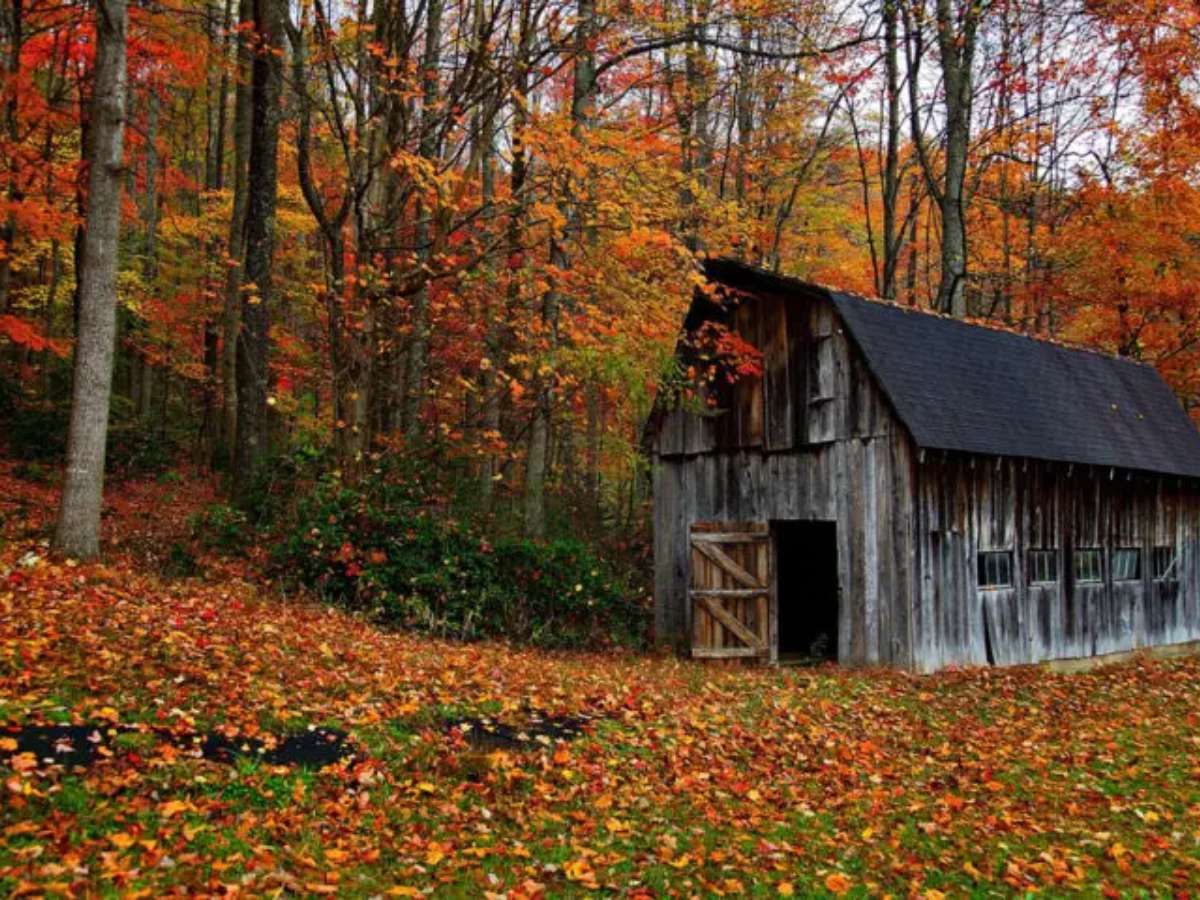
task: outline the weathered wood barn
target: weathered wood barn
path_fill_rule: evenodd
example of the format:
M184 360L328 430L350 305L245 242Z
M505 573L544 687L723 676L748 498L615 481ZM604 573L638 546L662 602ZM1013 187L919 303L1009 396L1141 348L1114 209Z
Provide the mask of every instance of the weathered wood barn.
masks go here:
M688 335L702 334L706 322L720 323L761 352L760 375L714 379L702 398L663 402L647 428L654 459L656 632L700 657L826 656L848 664L883 664L927 672L951 665L1008 664L1084 656L1200 639L1200 436L1166 384L1151 366L837 292L721 259L708 263L711 292L698 292L684 327ZM717 365L698 342L682 341L680 352L695 374Z

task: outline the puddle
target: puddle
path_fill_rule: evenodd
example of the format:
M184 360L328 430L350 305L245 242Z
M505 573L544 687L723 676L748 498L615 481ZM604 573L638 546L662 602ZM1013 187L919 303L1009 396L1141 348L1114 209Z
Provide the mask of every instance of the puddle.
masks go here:
M138 748L124 746L116 739L123 735L146 735L200 758L231 764L241 757L257 758L270 765L294 765L319 768L352 756L357 752L346 734L338 730L319 728L290 734L273 743L259 739L231 738L219 733L193 735L176 733L165 729L140 729L130 726L112 726L50 725L0 729L0 737L15 741L16 748L3 751L5 755L32 753L39 765L86 766L101 758L141 752Z
M115 755L110 745L112 738L105 734L107 728L92 726L55 725L51 726L26 726L16 731L0 730L0 737L16 740L16 749L5 751L10 754L32 753L40 765L86 766L101 755L101 747L108 751L107 755Z
M529 750L540 746L550 746L559 741L571 741L581 736L594 718L586 715L562 716L547 716L535 714L522 723L506 723L486 717L471 717L448 720L447 725L450 731L458 734L472 747L485 750Z

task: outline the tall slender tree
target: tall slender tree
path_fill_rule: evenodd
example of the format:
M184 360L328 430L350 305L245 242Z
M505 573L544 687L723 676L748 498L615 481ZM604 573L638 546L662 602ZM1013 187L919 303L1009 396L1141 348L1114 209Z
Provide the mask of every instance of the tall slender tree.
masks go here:
M247 173L249 157L251 120L250 83L251 55L250 37L244 25L253 19L252 0L239 0L237 37L235 42L236 74L233 124L232 207L227 240L228 268L224 286L220 372L222 391L222 418L218 453L220 461L232 464L236 437L237 407L237 346L241 323L241 278L244 259L247 194Z
M923 1L911 9L907 3L904 7L912 140L930 193L941 211L941 276L936 304L942 311L961 317L966 315L967 247L967 207L970 201L966 178L971 132L975 57L979 27L989 4L986 0L936 0L933 17L944 101L943 167L937 172L921 126L920 106L917 96L921 79L920 68L925 49L925 12Z
M79 316L67 458L61 505L54 540L54 549L73 558L86 559L99 555L99 532L116 326L116 284L127 85L127 49L128 11L125 0L96 0L97 48L87 156L89 167L86 224L79 275Z
M251 91L251 136L247 185L247 206L245 230L245 283L242 287L241 326L237 346L237 414L233 496L240 502L246 502L267 448L267 421L269 382L269 335L278 176L278 151L285 0L253 0L254 37Z

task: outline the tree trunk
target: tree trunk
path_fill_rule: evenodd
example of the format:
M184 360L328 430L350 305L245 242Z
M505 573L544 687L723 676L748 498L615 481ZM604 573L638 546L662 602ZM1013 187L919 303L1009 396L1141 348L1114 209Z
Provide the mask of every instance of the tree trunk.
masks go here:
M883 233L882 237L883 261L880 289L881 296L887 299L896 299L896 284L903 233L897 226L897 205L899 197L900 98L898 57L897 0L884 0L885 31L886 113L886 133L882 179Z
M241 323L241 278L245 247L245 226L247 202L247 173L251 128L250 75L251 52L244 28L239 28L236 41L237 71L233 127L233 202L227 244L227 268L224 290L220 375L222 390L222 420L217 458L232 465L237 423L237 346ZM252 20L253 9L251 0L239 0L239 24Z
M23 0L12 0L6 5L4 28L0 33L8 44L8 52L5 57L3 75L5 81L16 78L19 71L21 50L24 41L23 28ZM0 225L0 311L8 311L10 303L11 263L16 233L16 215L11 210ZM19 139L19 95L17 89L10 89L5 104L4 116L5 134L13 150L17 147ZM6 192L9 203L14 204L20 199L19 179L19 160L14 152L7 162L7 185Z
M99 554L99 532L116 321L116 278L120 214L121 174L127 79L126 58L128 12L125 0L97 0L96 26L97 45L91 119L91 142L88 148L89 187L80 289L80 315L75 358L72 406L62 499L54 540L54 549L70 557L89 560Z
M981 4L970 0L962 16L958 16L951 0L937 0L937 25L939 53L943 75L946 113L945 161L944 186L941 201L942 222L941 279L939 290L939 307L956 318L966 316L967 239L965 179L969 146L973 92L973 61ZM961 17L961 28L956 26Z
M428 306L428 288L423 282L413 298L411 310L411 339L408 347L404 419L405 437L410 444L421 437L425 390L426 363L429 337ZM428 0L425 45L422 61L423 87L419 155L426 160L436 160L438 147L435 107L439 96L442 0ZM418 200L415 234L418 261L424 267L432 255L432 211L426 201Z
M941 245L941 276L936 305L942 311L958 317L966 316L967 243L966 212L969 199L966 192L965 178L969 147L973 90L973 66L977 31L984 5L970 0L959 11L952 0L937 0L935 18L936 36L941 69L945 111L944 170L939 177L934 171L921 128L919 98L920 66L924 48L923 24L908 5L902 6L905 29L910 100L909 111L913 144L930 194L939 207L942 220Z
M237 344L236 379L238 408L235 443L233 493L239 504L248 502L251 489L267 449L267 403L269 383L269 326L272 291L272 271L277 185L277 158L280 115L279 104L282 82L281 64L284 0L253 0L255 28L259 41L252 68L251 99L252 117L249 166L247 176L247 204L245 238L245 277L249 290L242 291L241 313L242 325Z

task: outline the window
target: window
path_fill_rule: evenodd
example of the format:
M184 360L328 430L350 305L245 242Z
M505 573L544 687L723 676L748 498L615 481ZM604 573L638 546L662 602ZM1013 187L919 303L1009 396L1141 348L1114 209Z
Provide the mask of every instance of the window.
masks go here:
M1113 550L1112 563L1113 577L1114 581L1135 581L1141 578L1141 551L1136 548L1121 548Z
M1156 580L1174 580L1178 577L1177 566L1177 558L1173 547L1154 547L1152 553L1152 577Z
M1036 584L1055 583L1058 579L1058 551L1051 549L1037 549L1029 551L1029 582Z
M1010 551L986 551L978 554L978 583L981 588L995 588L1011 586L1012 582L1012 557Z
M1103 550L1096 548L1076 549L1074 556L1076 582L1101 582L1103 578Z

